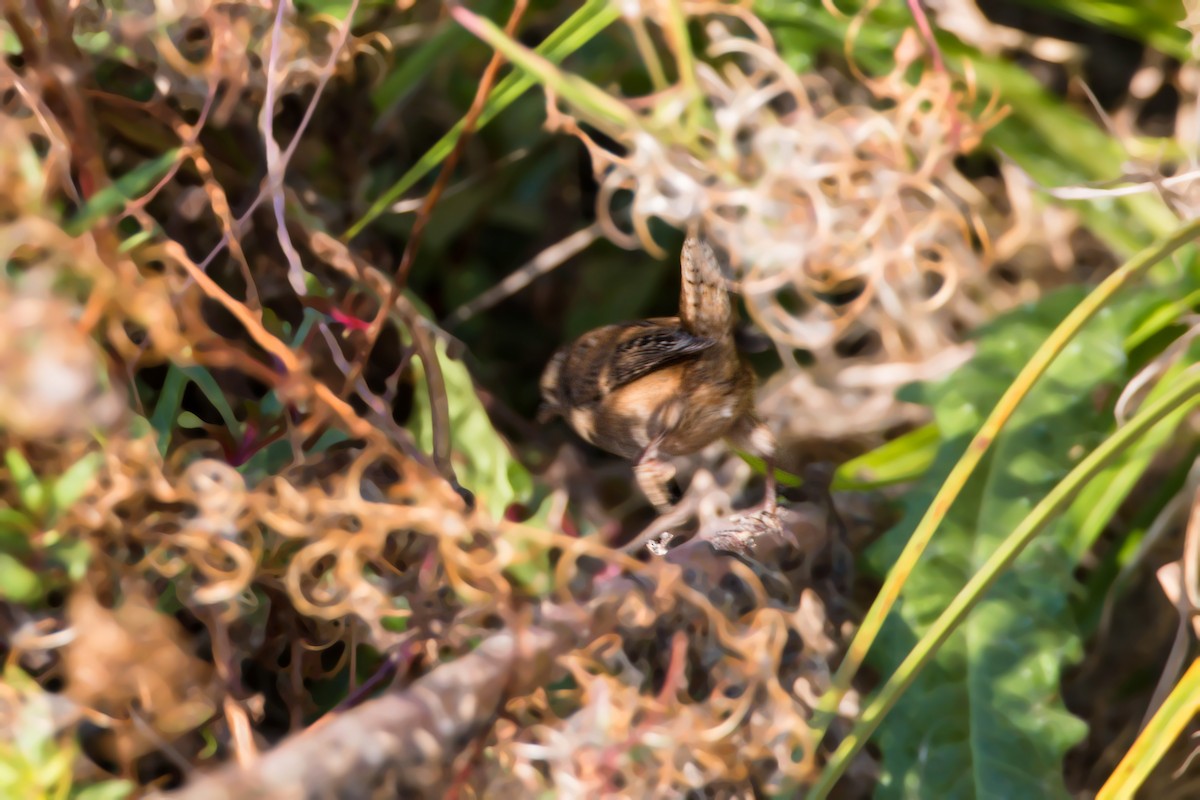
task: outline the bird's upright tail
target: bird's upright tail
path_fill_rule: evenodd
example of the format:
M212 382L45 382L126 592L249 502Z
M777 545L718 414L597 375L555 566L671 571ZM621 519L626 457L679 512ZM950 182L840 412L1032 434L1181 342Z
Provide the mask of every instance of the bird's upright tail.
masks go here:
M726 281L715 253L709 244L696 235L689 235L684 243L681 258L681 288L679 313L683 327L695 335L716 339L732 337L734 325L734 318Z

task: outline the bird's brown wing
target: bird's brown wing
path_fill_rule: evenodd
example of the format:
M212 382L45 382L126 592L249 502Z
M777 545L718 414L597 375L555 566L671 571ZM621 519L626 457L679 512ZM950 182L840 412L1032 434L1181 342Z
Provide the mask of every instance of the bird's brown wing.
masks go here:
M647 325L634 331L616 347L606 372L605 389L610 392L653 372L695 357L718 343L715 339L695 335L680 328Z

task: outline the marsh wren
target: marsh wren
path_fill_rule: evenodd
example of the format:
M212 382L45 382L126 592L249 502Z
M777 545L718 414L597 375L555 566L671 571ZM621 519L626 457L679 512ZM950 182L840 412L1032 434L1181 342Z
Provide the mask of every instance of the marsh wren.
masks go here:
M607 325L588 332L556 352L545 369L540 384L544 402L538 419L561 415L582 438L607 451L635 461L634 469L639 488L660 512L670 508L668 485L675 472L669 458L693 453L723 437L767 462L766 509L775 509L774 437L754 412L755 375L734 344L735 317L723 274L713 248L694 235L684 242L681 259L680 315Z

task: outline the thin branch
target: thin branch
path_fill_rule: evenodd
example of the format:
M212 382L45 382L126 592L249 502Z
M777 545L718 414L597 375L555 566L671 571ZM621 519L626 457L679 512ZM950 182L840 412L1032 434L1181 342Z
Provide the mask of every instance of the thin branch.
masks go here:
M463 120L462 133L444 162L432 188L426 195L414 220L412 229L385 300L381 305L367 332L366 341L354 372L348 378L347 385L352 384L365 366L382 330L383 324L406 285L411 268L433 209L444 192L481 115L504 58L499 52L495 51L484 70L470 108ZM517 0L505 26L505 31L510 36L514 34L527 5L527 0Z
M343 22L339 27L339 38L332 50L329 61L321 72L316 90L296 134L289 145L286 156L281 151L273 130L276 100L275 93L282 80L279 69L279 59L282 46L283 21L285 10L291 5L290 0L278 0L267 67L266 94L261 110L259 122L264 141L268 171L267 184L264 190L270 194L276 219L277 237L289 265L288 278L294 290L301 296L306 295L305 272L287 229L283 185L287 162L303 134L347 38L359 1L352 0Z
M550 681L558 657L615 629L621 595L611 591L587 610L579 606L549 606L535 624L520 630L506 630L489 637L470 654L435 669L402 692L384 695L339 715L317 729L297 733L247 767L229 766L193 781L183 789L168 795L177 800L258 797L369 797L384 785L393 797L412 791L424 796L440 796L454 779L454 761L461 749L480 735L509 698L527 694Z
M503 280L454 310L443 322L445 326L452 327L462 323L479 313L492 307L523 289L535 280L553 270L588 247L602 235L602 226L598 223L593 223L587 227L573 233L545 249L525 264L515 270Z

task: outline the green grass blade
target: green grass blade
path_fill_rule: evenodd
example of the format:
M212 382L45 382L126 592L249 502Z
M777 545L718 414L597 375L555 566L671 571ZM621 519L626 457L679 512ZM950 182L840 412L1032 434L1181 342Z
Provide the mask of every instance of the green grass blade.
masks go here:
M925 473L935 460L940 439L937 426L931 423L911 431L872 450L841 464L835 473L831 490L836 491L868 491L915 480Z
M387 75L373 91L371 97L373 106L379 111L391 108L413 92L423 80L429 76L436 62L453 57L472 38L467 32L446 17L437 24L436 31L425 37L423 42L412 52L407 54L399 68ZM482 4L478 11L482 14L490 14L496 3Z
M169 368L150 419L150 425L157 434L159 454L165 456L169 449L173 427L181 405L183 392L188 378L181 368L173 364Z
M588 42L619 17L617 7L606 0L587 0L582 7L549 36L534 51L556 65ZM403 175L376 200L371 205L365 214L349 227L342 237L344 241L352 240L408 191L440 164L454 148L464 129L464 124L462 119L436 143ZM517 71L508 75L497 84L490 94L475 127L480 130L534 85L534 79L523 72Z
M87 230L99 220L124 209L127 203L148 190L167 173L180 157L181 149L176 148L166 152L155 159L146 162L118 178L110 185L95 194L74 217L64 225L64 229L72 236L77 236Z
M1129 749L1096 796L1096 800L1132 800L1144 781L1200 710L1200 659L1196 659L1191 665Z

